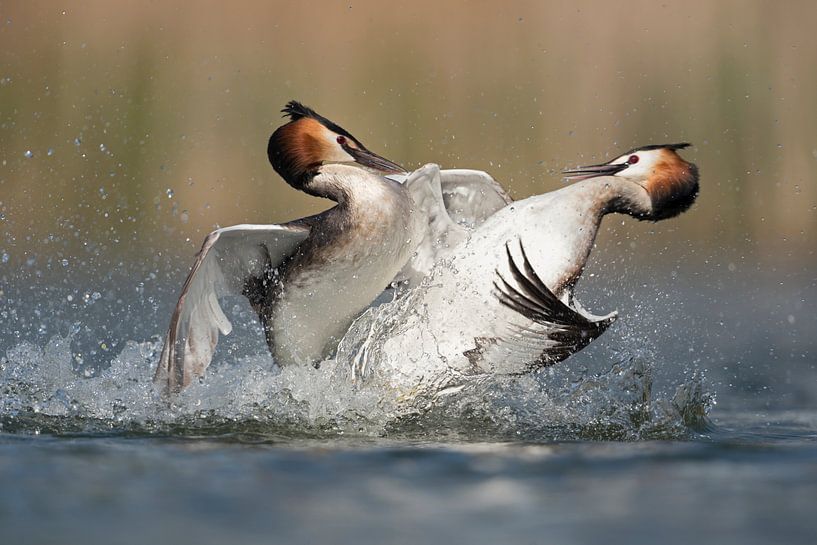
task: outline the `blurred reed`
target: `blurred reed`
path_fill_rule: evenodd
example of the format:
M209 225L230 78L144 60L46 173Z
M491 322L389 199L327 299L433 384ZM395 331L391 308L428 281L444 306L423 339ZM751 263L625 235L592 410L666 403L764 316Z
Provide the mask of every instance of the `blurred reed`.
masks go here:
M681 3L631 2L412 2L347 1L343 2L93 2L66 6L50 2L3 3L0 12L0 253L9 267L33 255L107 254L134 259L167 254L188 258L214 225L282 221L318 211L330 204L289 189L270 168L265 153L267 137L281 121L279 109L295 97L344 126L375 151L412 168L427 162L487 170L508 186L516 198L559 188L561 168L603 160L633 146L690 140L696 146L683 154L702 169L702 195L693 212L660 226L613 222L606 237L637 240L648 254L670 252L695 261L725 254L752 262L813 264L817 226L817 190L812 172L817 168L817 51L817 4L811 2L691 1Z

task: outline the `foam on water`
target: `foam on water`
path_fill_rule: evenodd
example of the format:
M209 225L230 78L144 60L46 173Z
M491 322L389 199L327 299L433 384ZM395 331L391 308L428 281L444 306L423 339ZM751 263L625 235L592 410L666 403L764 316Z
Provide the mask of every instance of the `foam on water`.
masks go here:
M144 342L128 341L109 367L89 375L74 369L70 336L53 336L44 347L24 342L10 349L0 363L0 430L19 432L74 433L79 432L189 434L246 432L292 436L305 434L330 435L341 433L369 436L393 435L535 440L592 438L603 439L634 439L656 437L681 437L706 425L706 414L712 402L697 373L674 387L659 392L653 391L653 363L648 357L621 353L602 371L575 373L576 357L550 369L524 376L480 380L446 396L417 397L408 402L389 389L386 381L373 378L363 381L353 379L350 361L326 360L319 368L275 365L266 353L211 365L205 380L195 383L170 401L163 398L151 380L162 347L159 338Z

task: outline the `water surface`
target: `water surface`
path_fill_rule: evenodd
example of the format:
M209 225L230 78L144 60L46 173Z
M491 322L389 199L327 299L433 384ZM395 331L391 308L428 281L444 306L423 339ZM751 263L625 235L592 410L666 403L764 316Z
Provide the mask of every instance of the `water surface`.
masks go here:
M10 338L0 369L0 527L6 540L15 543L316 543L690 543L813 543L817 534L812 508L817 500L817 430L813 346L804 340L813 324L797 321L776 329L777 312L809 312L809 284L784 289L745 278L755 301L734 297L735 285L702 290L668 289L654 279L624 277L625 287L589 275L581 297L595 306L620 308L623 318L599 342L552 369L475 388L428 411L399 412L376 392L342 383L342 362L315 370L280 370L271 362L248 317L246 331L220 349L209 376L168 406L149 381L161 344L155 333L170 302L139 304L153 297L149 291L120 312L142 319L137 327L104 319L118 304L116 286L81 305L88 312L76 323L62 300L37 301L46 333ZM756 315L756 333L724 335L712 321L710 301L716 301L726 323L737 323L765 292L777 294L770 312ZM631 284L642 298L627 294ZM19 304L19 316L32 309ZM667 306L684 310L666 314ZM155 334L139 338L140 329Z
M6 541L16 543L140 543L153 541L181 543L549 543L814 543L813 507L817 494L817 415L813 412L782 412L764 415L731 413L718 417L711 430L680 441L595 442L577 441L447 441L376 438L297 438L259 433L227 433L209 437L135 436L120 433L51 437L14 434L0 435L0 518Z

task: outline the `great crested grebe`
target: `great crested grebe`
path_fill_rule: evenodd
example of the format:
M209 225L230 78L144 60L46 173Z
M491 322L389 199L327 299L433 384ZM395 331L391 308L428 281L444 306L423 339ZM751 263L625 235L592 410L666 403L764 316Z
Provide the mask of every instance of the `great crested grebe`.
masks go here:
M270 349L279 363L319 362L342 336L352 319L382 291L413 253L414 246L409 242L414 231L413 202L406 187L381 175L406 172L402 167L371 152L346 130L293 100L282 111L291 120L271 134L267 154L274 169L293 188L335 201L338 205L318 215L279 225L239 225L216 230L206 238L185 283L171 321L154 380L169 391L178 391L204 372L210 361L220 333L228 334L232 327L216 300L222 295L246 295L262 323Z
M491 177L475 171L445 171L433 181L420 176L406 177L404 168L374 153L343 128L297 102L291 100L282 111L290 121L276 130L269 139L268 156L273 168L289 185L306 193L335 201L338 205L320 214L278 225L239 225L219 229L208 234L185 282L173 314L154 379L166 392L178 391L203 374L211 360L220 334L227 334L233 329L217 300L224 295L245 295L260 318L270 350L278 364L317 363L331 352L350 324L405 267L404 279L416 279L430 268L441 231L451 231L458 242L463 237L459 223L476 225L511 200ZM398 181L387 179L392 174Z
M360 321L351 327L369 327L351 338L366 338L365 343L349 348L356 375L368 375L369 362L376 362L381 373L394 387L415 393L420 390L449 391L475 377L500 374L520 374L564 360L602 334L616 318L616 312L601 317L588 314L573 298L574 287L583 271L603 217L610 213L623 213L641 220L656 221L671 218L690 208L699 193L697 166L682 159L676 151L688 147L688 143L638 147L606 163L564 171L568 178L579 182L555 191L514 202L487 218L444 260L436 264L420 289L410 291L403 300L373 311L389 313L389 324L400 324L387 332L378 330L380 320Z

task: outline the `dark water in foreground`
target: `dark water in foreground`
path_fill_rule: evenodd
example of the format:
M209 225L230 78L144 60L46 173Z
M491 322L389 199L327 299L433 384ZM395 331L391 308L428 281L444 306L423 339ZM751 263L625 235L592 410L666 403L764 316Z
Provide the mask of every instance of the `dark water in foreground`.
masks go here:
M119 279L81 290L69 301L59 284L6 286L0 333L0 544L58 543L109 544L336 543L341 544L422 543L527 544L620 543L817 544L817 330L814 321L817 288L810 270L786 281L749 276L732 282L701 281L693 274L641 277L624 274L621 281L588 289L583 299L592 310L619 309L623 318L596 343L552 370L469 394L429 420L409 418L395 423L380 393L349 388L327 364L319 371L276 371L253 333L226 340L206 382L190 388L172 409L162 405L149 381L178 282L136 290L136 300ZM666 277L675 280L671 291L664 289ZM44 294L30 304L32 289Z
M817 536L817 412L779 412L762 414L718 414L709 430L683 440L624 442L548 442L420 441L412 439L287 438L256 433L235 433L205 437L131 436L116 433L54 437L0 434L0 523L4 543L359 543L735 543L814 543Z

